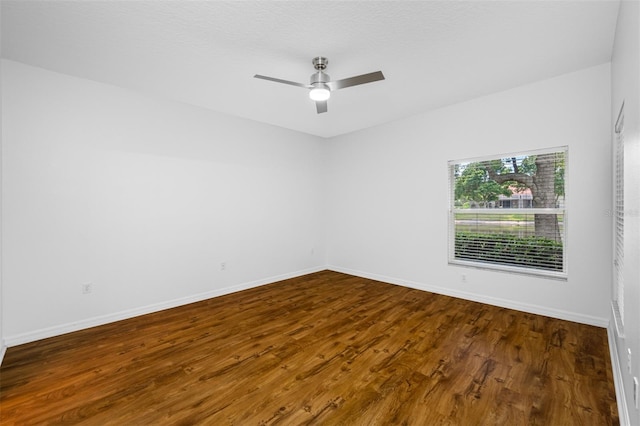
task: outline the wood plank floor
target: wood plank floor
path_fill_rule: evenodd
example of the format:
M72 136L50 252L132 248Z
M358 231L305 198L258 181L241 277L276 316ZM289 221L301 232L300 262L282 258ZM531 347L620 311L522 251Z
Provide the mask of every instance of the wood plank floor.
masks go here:
M120 425L208 424L217 425L618 425L616 401L605 329L485 305L327 271L325 271L189 305L8 349L0 373L0 422L4 425L55 424Z

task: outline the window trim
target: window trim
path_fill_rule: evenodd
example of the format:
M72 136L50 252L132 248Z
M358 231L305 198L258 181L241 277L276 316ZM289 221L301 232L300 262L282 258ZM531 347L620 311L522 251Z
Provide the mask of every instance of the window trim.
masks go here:
M448 265L469 267L477 269L511 273L535 277L540 277L564 281L568 280L569 267L568 262L568 206L567 202L569 167L569 152L568 145L540 149L521 151L454 160L448 160L448 189L449 193L448 210ZM529 214L541 213L562 214L563 218L563 248L562 252L563 258L563 271L555 271L477 261L455 259L455 213L475 213L500 215L514 213L514 210ZM456 164L477 162L523 156L546 154L564 152L565 159L563 208L529 208L507 209L482 208L460 209L454 207L455 197L455 179L454 172Z

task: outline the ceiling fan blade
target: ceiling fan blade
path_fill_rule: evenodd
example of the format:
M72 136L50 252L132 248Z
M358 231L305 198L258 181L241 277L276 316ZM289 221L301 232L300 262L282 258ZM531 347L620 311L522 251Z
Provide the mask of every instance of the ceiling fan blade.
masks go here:
M331 90L335 90L349 87L373 82L382 80L386 79L381 71L376 71L378 72L374 72L340 80L329 82L327 84Z
M318 114L327 112L328 110L327 105L327 101L316 101L316 105L317 111Z
M313 87L311 85L280 79L256 74L254 77L255 78L281 83L295 86L309 89Z

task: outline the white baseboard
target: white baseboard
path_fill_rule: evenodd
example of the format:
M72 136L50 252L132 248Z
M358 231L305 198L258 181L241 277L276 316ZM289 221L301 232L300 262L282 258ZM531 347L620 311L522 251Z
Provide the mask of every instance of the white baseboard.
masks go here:
M631 426L629 414L624 387L623 376L618 356L617 340L615 326L611 323L607 329L608 340L610 352L616 397L616 401L618 407L620 426Z
M431 292L488 304L552 317L607 328L608 340L610 351L616 396L621 426L630 426L630 424L618 354L615 333L609 321L605 319L550 309L545 307L530 305L469 293L456 291L436 286L343 268L329 265L325 267L317 267L236 285L170 301L75 322L8 337L0 345L0 365L2 364L7 348L39 340L134 317L164 310L236 292L328 269L333 271Z
M609 319L605 318L590 316L567 311L552 309L547 307L517 302L510 300L491 297L478 294L459 291L423 283L375 274L329 265L328 264L327 269L338 272L412 288L431 292L444 295L487 304L555 318L580 323L606 328L609 326Z
M93 327L173 308L244 290L280 281L328 269L324 266L322 266L266 278L211 291L205 292L182 298L132 309L86 319L79 321L46 328L25 333L5 337L5 343L6 347L11 347L31 342Z
M627 406L623 380L623 376L618 356L617 340L615 328L610 324L607 330L608 340L610 352L616 397L619 414L620 426L631 426L628 408Z
M3 360L6 353L7 347L4 341L2 340L0 340L0 365L2 365Z
M442 287L401 279L339 267L327 265L266 278L194 295L178 299L78 321L11 336L5 336L5 348L35 341L105 324L180 306L271 283L328 269L333 271L431 292L459 298L551 317L607 328L610 324L608 319L578 314L571 312L552 309L546 307L515 302L508 300L484 296L478 294L457 291Z

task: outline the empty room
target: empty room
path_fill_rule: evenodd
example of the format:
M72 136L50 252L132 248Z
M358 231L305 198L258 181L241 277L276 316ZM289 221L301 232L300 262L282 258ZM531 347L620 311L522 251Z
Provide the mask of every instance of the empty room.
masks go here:
M1 0L0 421L3 425L61 424L111 425L640 425L640 0L433 1L109 1Z

